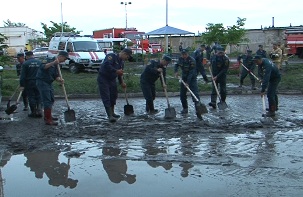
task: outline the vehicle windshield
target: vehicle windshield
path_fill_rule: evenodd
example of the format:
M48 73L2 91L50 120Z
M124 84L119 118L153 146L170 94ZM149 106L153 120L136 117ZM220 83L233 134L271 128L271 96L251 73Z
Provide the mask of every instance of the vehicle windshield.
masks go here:
M101 49L104 48L111 48L112 47L112 43L110 42L98 42L99 46Z
M101 51L97 42L89 41L76 41L78 42L73 42L75 52L99 52Z

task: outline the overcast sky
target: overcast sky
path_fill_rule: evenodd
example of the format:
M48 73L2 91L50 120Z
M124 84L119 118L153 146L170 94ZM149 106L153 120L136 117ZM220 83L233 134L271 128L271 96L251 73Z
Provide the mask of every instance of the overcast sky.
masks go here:
M168 0L168 25L195 33L204 32L207 23L223 23L225 27L236 24L237 17L246 18L245 29L256 29L262 26L267 27L272 25L272 17L274 17L274 23L276 27L287 26L291 25L296 26L303 25L303 9L303 0L256 0L252 1L234 0L227 1L225 0L206 1L198 0ZM93 31L108 28L123 28L126 26L125 5L121 5L121 0L34 0L27 1L22 0L7 0L1 3L0 19L3 27L3 21L9 19L13 22L18 23L24 23L29 27L42 32L41 22L51 25L50 20L61 24L61 3L62 1L63 21L85 34L92 34ZM141 31L148 32L162 27L166 25L166 0L129 0L130 4L126 6L127 14L127 27L134 27Z

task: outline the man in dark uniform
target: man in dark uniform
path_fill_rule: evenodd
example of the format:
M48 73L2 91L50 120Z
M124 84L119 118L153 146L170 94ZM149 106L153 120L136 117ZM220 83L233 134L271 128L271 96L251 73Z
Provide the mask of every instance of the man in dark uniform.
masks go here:
M278 85L281 80L281 75L278 68L273 62L266 58L262 58L261 56L257 55L253 58L258 67L258 69L259 75L262 80L261 92L261 96L265 95L266 88L267 90L267 95L269 107L269 111L266 114L267 117L274 117L275 115L275 111L277 111L278 102L277 89Z
M226 93L227 95L226 88L226 81L227 73L229 66L229 58L225 55L224 48L220 47L216 49L217 51L217 53L216 54L212 56L210 64L213 76L213 79L217 86L219 85L221 100L222 98L222 102L225 102L226 98ZM216 109L217 94L215 88L214 84L213 83L211 97L211 102L208 104L214 109Z
M237 61L241 64L243 61L243 65L250 71L247 71L243 66L241 70L240 83L239 87L242 87L244 80L249 73L250 81L251 79L252 90L256 90L255 83L255 79L253 75L250 73L253 73L255 68L255 64L253 60L252 52L251 50L247 50L247 53L243 55L238 56Z
M24 91L25 90L28 96L29 104L31 112L28 116L29 117L35 117L40 118L42 117L41 104L41 99L39 91L36 85L36 75L38 70L41 65L41 61L34 58L33 53L32 51L27 51L25 54L27 60L23 63L21 71L20 80L20 90Z
M156 95L155 84L156 81L160 76L161 71L162 73L165 81L166 73L166 69L167 65L171 62L171 58L170 57L165 55L162 59L157 61L153 60L150 61L150 62L145 68L140 78L140 83L143 94L146 101L146 111L152 114L156 113L159 111L154 108L154 104L153 102L155 99ZM163 85L162 81L161 79L161 84Z
M198 92L197 78L196 69L196 62L194 58L190 56L189 55L187 50L183 49L181 53L181 57L179 57L178 61L175 66L174 73L175 71L175 77L179 77L178 69L181 68L182 73L181 78L191 90L198 99L199 100L200 100ZM187 88L181 82L180 91L180 98L183 109L180 114L187 114L188 112L187 92ZM200 103L195 100L193 96L192 99L196 106Z
M202 76L205 82L208 83L209 81L206 75L205 69L203 63L203 58L207 59L206 54L205 45L203 44L199 46L201 47L194 51L194 57L196 61L197 76L201 73Z
M116 105L116 101L118 96L118 93L116 79L118 78L119 82L123 88L126 88L126 85L123 80L122 75L123 75L124 61L129 60L132 58L132 52L130 49L126 48L119 52L118 54L114 53L107 54L103 62L100 67L98 76L97 80L99 88L99 92L108 117L110 122L116 122L117 118L121 117L120 116L120 115L114 113L114 106Z
M263 58L267 58L267 52L263 49L263 45L259 45L259 49L256 51L256 55L258 55L262 57Z
M183 48L182 44L183 46L183 44L184 43L180 42L179 46L178 50L179 48L179 52L182 52Z
M19 62L16 66L17 76L19 76L20 78L22 65L25 61L25 54L23 53L18 53L17 56L17 61ZM28 98L26 92L26 91L25 89L22 93L22 96L24 107L23 111L27 111L28 109Z
M58 70L57 65L63 62L67 59L69 59L68 54L66 51L59 51L58 55L57 57L49 58L44 62L41 65L38 71L36 76L37 80L36 83L40 93L43 104L44 110L44 120L46 125L58 125L58 123L54 121L58 119L52 116L52 107L54 103L54 89L52 84L54 80L55 80L61 83L64 83L64 79L60 78Z

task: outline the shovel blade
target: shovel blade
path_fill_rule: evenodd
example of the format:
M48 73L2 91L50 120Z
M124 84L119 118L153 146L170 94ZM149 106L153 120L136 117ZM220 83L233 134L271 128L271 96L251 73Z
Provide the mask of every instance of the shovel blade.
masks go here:
M229 107L227 106L226 102L219 102L217 105L220 110L224 110Z
M208 109L207 109L206 105L202 104L203 103L198 103L198 105L197 103L195 107L197 114L202 114L200 115L207 113L208 113Z
M174 119L176 117L176 113L175 108L171 107L165 109L165 114L164 118L169 119Z
M129 115L134 114L134 110L132 105L127 104L127 105L124 106L124 113L125 115Z
M17 109L17 105L12 105L5 110L5 111L7 115L11 115L9 114L15 113L13 112Z
M68 110L64 112L64 116L65 122L72 122L76 120L75 113L75 111L73 110L69 110L71 109Z

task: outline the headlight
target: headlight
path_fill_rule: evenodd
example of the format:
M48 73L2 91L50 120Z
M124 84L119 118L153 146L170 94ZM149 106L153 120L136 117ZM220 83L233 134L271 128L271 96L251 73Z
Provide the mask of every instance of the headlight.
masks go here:
M79 59L79 63L89 63L90 60L88 59Z

